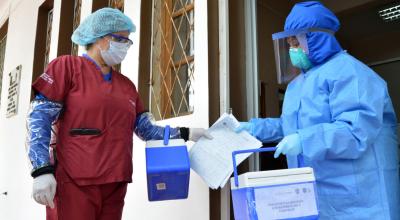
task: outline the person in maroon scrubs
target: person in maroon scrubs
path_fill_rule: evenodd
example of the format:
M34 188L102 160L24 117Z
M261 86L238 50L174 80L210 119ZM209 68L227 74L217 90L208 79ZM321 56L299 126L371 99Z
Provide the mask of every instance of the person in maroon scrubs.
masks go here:
M111 67L122 62L132 42L129 38L130 33L135 31L135 27L130 18L118 10L105 7L88 16L74 32L71 39L74 43L86 47L88 53L81 56L62 56L55 59L49 64L45 71L32 85L36 95L32 102L27 121L28 133L28 154L33 168L31 174L34 178L32 195L37 202L47 206L47 219L72 220L112 220L121 219L127 185L132 179L132 148L134 131L142 140L163 139L164 127L155 125L150 113L145 111L135 86L128 78ZM212 138L203 128L171 128L170 137L196 141L202 136ZM51 163L49 148L52 127L57 129L55 153L56 157L56 164Z

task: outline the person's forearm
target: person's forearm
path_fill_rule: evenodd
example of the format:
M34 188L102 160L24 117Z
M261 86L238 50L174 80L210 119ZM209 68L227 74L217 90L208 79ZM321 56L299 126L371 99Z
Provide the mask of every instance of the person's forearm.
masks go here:
M165 127L156 125L152 116L150 112L144 112L140 114L137 117L135 125L135 132L137 136L143 140L147 141L148 140L159 140L164 138L164 128ZM172 139L176 139L181 138L187 141L189 136L189 129L184 127L180 127L182 128L170 128L170 138Z
M49 147L51 135L51 128L52 122L56 120L63 106L59 103L53 102L45 98L39 96L32 101L29 114L28 113L27 122L28 136L26 145L27 145L28 154L32 167L31 175L34 177L47 173L54 173L54 168L50 162L50 158Z
M281 140L283 138L282 123L280 118L255 118L250 120L250 123L254 124L252 125L253 129L252 134L258 139L263 142L272 142Z

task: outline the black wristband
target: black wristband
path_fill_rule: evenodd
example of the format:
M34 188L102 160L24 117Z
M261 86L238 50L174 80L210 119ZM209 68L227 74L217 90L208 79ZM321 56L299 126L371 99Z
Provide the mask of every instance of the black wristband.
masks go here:
M189 128L185 127L180 127L179 130L180 128L180 132L181 138L185 140L186 141L190 140L189 139Z
M34 179L35 178L41 175L46 174L54 174L55 170L54 166L53 165L49 165L49 166L42 167L38 169L37 169L31 173L31 175Z

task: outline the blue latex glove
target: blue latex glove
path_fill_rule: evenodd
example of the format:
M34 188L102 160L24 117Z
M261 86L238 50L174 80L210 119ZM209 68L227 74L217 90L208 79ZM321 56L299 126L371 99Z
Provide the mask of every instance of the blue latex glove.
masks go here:
M297 156L297 155L302 153L302 149L299 135L296 133L287 136L283 138L277 146L277 148L274 155L274 158L278 158L281 153L285 155L293 156Z
M240 122L240 124L235 130L236 133L240 133L242 131L246 131L252 135L253 135L253 125L254 127L253 123L247 122Z

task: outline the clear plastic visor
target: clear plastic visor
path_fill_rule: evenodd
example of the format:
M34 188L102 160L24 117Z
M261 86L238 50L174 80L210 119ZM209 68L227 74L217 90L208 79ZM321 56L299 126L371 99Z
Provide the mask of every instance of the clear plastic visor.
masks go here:
M308 56L308 47L305 33L285 37L273 40L274 47L275 57L277 72L278 84L286 84L288 83L299 74L301 73L301 69L294 66L291 61L289 53L290 50L302 50Z

